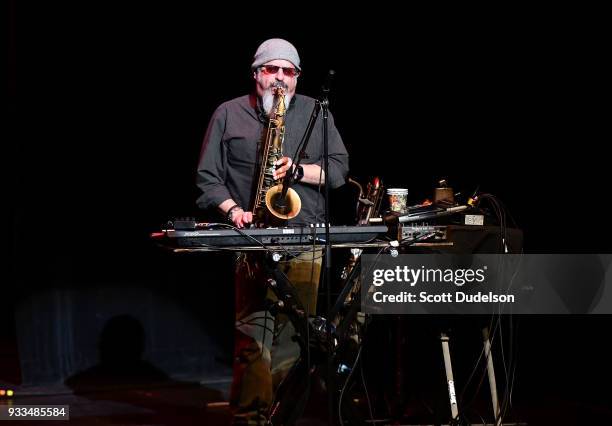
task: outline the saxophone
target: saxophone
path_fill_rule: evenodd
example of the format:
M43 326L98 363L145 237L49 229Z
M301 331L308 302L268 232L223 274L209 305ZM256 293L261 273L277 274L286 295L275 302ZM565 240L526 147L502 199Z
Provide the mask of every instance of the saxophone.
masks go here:
M381 179L378 177L374 177L371 182L368 183L366 193L364 193L362 186L357 182L350 178L348 179L349 183L356 185L360 191L356 210L357 212L357 219L358 225L368 225L370 218L375 217L379 215L384 187L383 187Z
M274 87L274 107L269 119L263 149L263 154L255 196L253 211L255 224L259 226L264 226L283 220L291 219L298 215L301 209L301 200L295 189L287 188L285 203L277 203L282 192L284 178L275 182L273 178L273 173L275 169L275 162L282 157L282 149L285 133L285 128L284 124L286 111L285 98L285 88L278 82Z
M361 281L359 274L355 275L356 271L354 271L360 259L363 249L357 248L352 248L350 256L342 270L340 275L345 285L350 285L351 287L344 300L344 308L332 319L332 323L338 330L343 329L347 330L346 335L356 343L360 344L362 339L362 333L361 329L365 322L365 314L357 310L360 299ZM384 191L384 187L382 181L379 177L375 177L367 184L367 189L364 193L363 187L356 181L350 178L347 181L359 188L359 195L356 210L356 221L359 226L365 226L369 225L369 219L375 217L379 217Z
M368 183L366 192L363 191L363 187L355 180L348 178L348 182L359 187L359 196L356 209L356 216L357 224L361 226L368 226L370 218L379 217L384 189L382 181L379 177L375 177ZM351 255L341 273L341 277L344 281L348 276L354 267L363 250L361 249L351 249Z
M382 200L382 196L384 192L384 187L381 179L376 175L368 184L366 193L363 191L363 187L356 181L349 177L348 181L359 188L359 198L357 202L357 224L361 226L368 226L371 217L379 217ZM343 281L346 281L357 264L364 249L352 248L350 256L340 274ZM355 277L351 290L344 301L346 307L354 303L358 303L361 289L361 279ZM358 312L356 317L349 325L349 334L353 340L360 341L360 328L364 321L364 317L362 313ZM337 326L343 319L341 314L332 320L333 324Z

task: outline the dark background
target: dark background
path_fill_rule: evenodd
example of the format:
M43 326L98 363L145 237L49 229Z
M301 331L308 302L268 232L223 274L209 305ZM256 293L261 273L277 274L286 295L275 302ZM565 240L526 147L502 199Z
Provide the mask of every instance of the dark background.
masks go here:
M355 21L335 15L324 27L306 18L277 30L236 18L228 12L202 6L189 8L73 6L16 7L12 34L17 51L8 70L16 76L9 85L20 110L16 164L14 176L19 217L30 215L46 221L69 220L72 225L112 229L123 220L131 223L122 229L130 235L149 230L168 216L194 212L194 172L208 118L218 103L249 91L253 85L248 65L259 42L276 35L290 39L300 51L304 73L298 85L301 92L316 97L328 68L337 72L331 108L351 156L351 175L363 179L378 173L391 186L408 186L413 203L430 196L436 181L444 176L455 189L469 195L478 186L503 200L526 234L526 251L604 251L606 239L575 225L604 220L605 178L603 87L605 56L601 50L603 29L577 15L513 16L457 20L390 16L388 21Z
M339 13L328 16L305 7L295 13L263 7L238 15L232 7L148 5L25 5L7 2L9 124L3 164L9 227L2 304L5 350L36 361L47 356L33 348L47 337L30 335L37 313L59 329L58 308L72 312L65 329L96 335L110 317L131 312L157 339L154 346L148 336L146 354L166 364L165 372L206 375L218 358L186 370L179 356L197 357L208 350L204 338L220 352L231 345L231 284L218 261L205 258L174 259L152 248L147 235L173 216L196 215L194 174L208 118L220 102L247 93L252 86L249 64L258 45L270 36L289 39L301 54L303 71L297 91L316 97L328 68L337 71L330 107L351 157L351 175L363 181L373 175L381 175L389 186L409 187L411 203L429 197L437 180L445 177L454 189L468 195L478 187L502 200L524 234L526 253L609 253L608 198L609 157L604 147L610 141L606 89L608 82L606 31L594 18L598 11L553 10L495 11L455 10L426 13L357 9L358 18ZM534 356L523 353L525 375L550 392L567 380L567 399L599 398L600 368L607 357L599 333L609 333L610 317L530 318L522 337ZM88 366L95 358L95 339L74 342L57 358L76 352L89 354L48 377L32 373L30 381L59 380ZM332 206L336 223L350 223L353 190L344 188L336 192ZM182 355L170 352L179 342ZM174 330L186 333L182 341Z

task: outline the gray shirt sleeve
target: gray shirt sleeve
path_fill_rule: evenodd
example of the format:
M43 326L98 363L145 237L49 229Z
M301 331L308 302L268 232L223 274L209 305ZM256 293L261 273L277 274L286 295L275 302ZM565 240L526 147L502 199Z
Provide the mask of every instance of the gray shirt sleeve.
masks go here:
M220 106L213 115L209 123L205 136L197 170L196 183L201 192L197 200L197 205L202 209L208 209L215 208L224 201L231 198L230 192L225 184L225 180L227 165L227 161L223 137L225 130L227 111L223 106Z
M331 188L338 188L344 184L349 170L349 157L340 135L334 123L333 117L330 112L328 127L329 133L328 137L329 165L329 180ZM320 166L323 167L322 161Z

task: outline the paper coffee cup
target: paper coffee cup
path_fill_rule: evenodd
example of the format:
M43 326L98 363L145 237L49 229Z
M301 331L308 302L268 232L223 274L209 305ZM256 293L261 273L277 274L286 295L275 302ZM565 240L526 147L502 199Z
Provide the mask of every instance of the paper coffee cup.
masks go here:
M407 210L407 203L408 189L404 188L388 188L387 193L389 201L390 210L394 212L405 213Z

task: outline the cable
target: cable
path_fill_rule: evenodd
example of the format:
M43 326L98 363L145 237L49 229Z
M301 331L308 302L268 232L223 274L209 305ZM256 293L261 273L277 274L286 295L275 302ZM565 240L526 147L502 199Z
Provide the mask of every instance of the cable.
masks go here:
M502 335L503 331L500 328L500 340L502 348L502 356L506 381L505 382L505 390L503 399L500 405L499 417L495 421L502 421L512 406L512 397L517 366L516 357L518 349L516 342L517 342L517 333L514 329L514 324L510 316L509 329L509 360L506 364L505 356L505 352L503 349L503 340ZM511 278L508 286L506 290L512 288L514 280L516 277L522 261L522 247L519 256L519 262ZM504 226L505 222L506 209L501 201L497 200L504 216ZM514 218L508 213L510 215L512 222L516 225ZM502 307L500 303L500 316Z
M267 251L269 252L273 250L263 243L255 238L247 234L240 229L234 226L227 224L219 224L234 230L241 234L243 236L255 242ZM278 244L278 248L279 247L284 251L286 255L294 257L297 257L287 249L284 245L280 244Z
M498 401L499 412L495 420L497 422L503 420L512 405L512 397L517 365L516 360L517 347L516 342L517 335L513 325L512 317L510 317L509 326L509 359L506 361L506 350L504 346L504 335L501 318L502 319L504 303L499 303L497 313L492 316L491 327L489 329L493 331L491 339L491 346L494 342L498 331L499 331L502 362L504 370L505 383L504 386L505 391L501 403ZM500 226L501 246L502 253L508 253L508 243L507 222L506 215L510 216L512 222L516 227L516 222L500 200L489 194L484 194L480 197L489 201L499 221ZM506 290L512 288L515 279L520 265L521 257L516 269L510 279L509 284ZM481 386L484 379L484 371L475 394L470 403L464 407L469 407L473 402ZM505 266L503 260L499 267L499 275L504 278ZM463 395L477 368L478 363L473 370L469 380L462 392ZM479 363L482 356L482 351L478 362ZM523 254L521 249L520 256Z
M361 355L361 353L363 346L360 346L360 347L357 354L355 362L353 365L346 380L341 391L338 404L338 411L339 421L341 426L344 424L342 416L342 404L344 393L346 389L357 364Z
M338 413L340 425L343 425L342 412L342 403L345 391L347 387L354 370L359 360L363 346L363 341L359 348L355 361L347 378L342 388L339 399L338 404ZM367 275L372 269L375 266L376 262L383 252L389 248L389 246L385 246L380 249L370 267L366 272ZM365 379L364 381L364 389L365 389L368 402L368 405L371 419L373 420L373 415L369 398L369 396L367 393L367 387L365 387ZM366 326L364 323L364 327Z
M368 405L368 409L370 417L372 424L374 424L374 420L372 408L366 383L365 378L363 366L363 361L360 365L361 376L365 394ZM362 344L363 346L363 342L362 340Z
M503 330L502 323L503 303L498 304L498 312L492 315L488 330L492 331L490 338L491 345L493 345L496 338L497 332L499 332L500 338L501 353L505 379L505 389L503 401L499 406L500 409L497 421L502 419L511 404L511 395L514 382L516 367L515 355L516 349L514 345L515 336L511 320L510 323L510 359L506 361L504 344L503 343ZM482 194L480 198L485 199L490 203L498 219L500 226L501 246L500 248L502 253L508 253L507 227L505 206L495 197L490 194ZM481 351L478 359L460 395L460 401L463 401L465 392L477 369L484 354L484 346ZM464 409L469 408L474 401L483 383L486 370L486 363L478 385L474 395L469 403L465 405L462 404ZM504 265L501 261L499 268L500 277L504 277ZM508 289L512 287L512 283L518 272L518 267L510 281ZM484 358L488 360L491 353ZM515 220L511 217L512 222L516 224Z
M267 326L267 321L269 317L267 315L261 316L252 318L248 321L244 321L239 319L235 320L241 324L256 326L263 328L265 330L263 336L263 340L265 340L265 331L270 331L268 332L274 333L274 330ZM257 323L253 321L257 319L264 319L264 324L262 325Z

